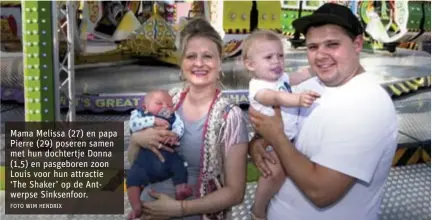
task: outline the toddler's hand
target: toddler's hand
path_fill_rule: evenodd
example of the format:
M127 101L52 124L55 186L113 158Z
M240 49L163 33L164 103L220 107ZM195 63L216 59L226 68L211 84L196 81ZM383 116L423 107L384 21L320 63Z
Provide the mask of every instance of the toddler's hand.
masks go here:
M320 94L317 93L313 91L305 91L307 92L300 93L299 98L299 106L302 107L310 107L316 99L320 97Z
M165 119L157 118L156 116L155 121L155 126L160 127L167 127L169 126L168 121L164 120Z

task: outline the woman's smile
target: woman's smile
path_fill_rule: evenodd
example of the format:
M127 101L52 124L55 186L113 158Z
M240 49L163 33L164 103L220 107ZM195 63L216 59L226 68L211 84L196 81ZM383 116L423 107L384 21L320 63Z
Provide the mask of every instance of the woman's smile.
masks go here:
M200 76L204 76L208 74L210 72L207 70L193 70L191 71L193 75Z

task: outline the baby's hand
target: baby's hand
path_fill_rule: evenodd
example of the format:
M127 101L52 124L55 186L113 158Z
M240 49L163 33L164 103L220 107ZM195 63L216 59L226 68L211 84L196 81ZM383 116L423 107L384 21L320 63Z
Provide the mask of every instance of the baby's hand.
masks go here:
M179 138L176 136L169 136L171 137L166 137L164 141L165 144L171 146L175 146L179 145Z
M168 121L160 118L158 118L156 116L155 121L155 126L162 127L167 127L169 126Z
M305 91L307 92L300 93L299 98L299 106L302 107L310 107L316 99L320 97L320 94L317 93L313 91Z

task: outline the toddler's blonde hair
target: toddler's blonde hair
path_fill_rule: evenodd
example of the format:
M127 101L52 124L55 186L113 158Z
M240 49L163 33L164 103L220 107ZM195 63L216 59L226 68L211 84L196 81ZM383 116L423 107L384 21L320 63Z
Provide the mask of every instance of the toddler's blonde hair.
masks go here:
M241 56L243 61L248 58L248 53L250 49L254 43L258 43L255 41L259 40L278 41L282 43L282 39L278 34L273 31L267 30L257 30L253 32L244 40L242 47L242 54Z

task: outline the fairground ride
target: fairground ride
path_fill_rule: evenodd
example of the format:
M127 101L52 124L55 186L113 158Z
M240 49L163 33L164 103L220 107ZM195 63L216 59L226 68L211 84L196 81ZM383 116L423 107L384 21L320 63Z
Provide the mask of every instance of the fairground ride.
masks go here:
M11 1L7 2L3 1L1 13L2 51L2 100L13 100L24 102L26 107L26 120L35 121L58 120L60 108L69 109L68 120L74 120L76 110L102 111L106 110L127 111L141 104L146 91L155 88L167 88L181 84L178 77L178 68L165 65L160 67L142 66L142 61L155 60L170 64L177 64L177 33L188 20L196 16L206 16L225 41L225 81L227 94L237 102L247 103L247 78L244 73L233 71L232 58L240 53L242 40L254 29L269 29L285 35L296 49L288 48L287 52L294 55L286 57L294 61L288 64L287 72L295 71L306 64L305 52L301 48L302 36L292 30L291 24L294 19L311 13L326 1L159 1L155 2L141 1L61 1L55 2ZM381 19L375 20L373 25L386 28L371 33L372 28L367 29L366 39L370 42L371 48L391 48L387 45L398 45L402 42L415 40L419 42L430 40L430 2L409 2L396 0L389 3L380 1L362 1L342 2L353 9L367 28L375 14ZM403 68L387 70L382 78L392 95L404 94L425 86L430 86L430 69L419 63L419 59L411 55L419 52L405 52L391 55L365 55L367 62L371 62L371 68L385 68L377 64L393 63L404 64Z
M75 91L76 81L75 73L92 67L98 67L125 62L137 62L151 58L169 64L177 64L176 37L180 27L186 23L188 19L198 16L206 16L226 40L225 53L227 57L238 53L241 41L250 31L250 7L269 13L269 20L265 15L258 27L268 29L280 29L280 5L279 1L254 3L249 2L193 1L172 2L166 1L151 2L145 1L110 2L96 1L60 1L56 2L10 1L2 1L2 52L2 99L24 95L12 89L24 90L25 101L28 120L53 120L59 112L60 99L64 100L71 112L75 111L76 95ZM60 94L58 87L66 95ZM74 118L74 113L71 113L70 119ZM84 87L95 88L86 84ZM109 81L109 77L104 79Z
M296 18L312 14L318 7L326 2L336 2L344 5L348 7L357 15L364 26L366 31L365 38L365 49L375 50L384 50L394 53L397 47L416 49L422 49L423 42L430 42L431 18L431 1L408 1L402 0L382 1L321 1L282 1L282 31L291 41L295 47L301 46L304 42L300 33L296 33L291 24Z

